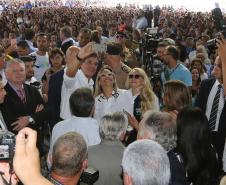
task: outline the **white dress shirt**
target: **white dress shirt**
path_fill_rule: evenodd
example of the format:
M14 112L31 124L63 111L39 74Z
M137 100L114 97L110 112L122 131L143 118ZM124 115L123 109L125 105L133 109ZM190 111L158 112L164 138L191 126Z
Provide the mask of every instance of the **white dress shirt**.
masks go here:
M67 69L65 67L65 72L63 77L63 81L61 93L61 106L60 117L63 119L67 119L71 117L71 114L69 104L69 99L72 93L77 89L83 87L88 87L93 90L94 81L92 79L88 80L88 79L81 70L78 70L75 76L73 77L69 77L66 75L66 71Z
M49 158L52 154L53 147L58 138L63 135L69 132L77 132L82 135L84 139L86 142L87 146L90 146L99 144L101 141L99 134L99 126L98 122L94 119L90 117L82 117L70 116L72 117L68 119L60 122L55 125L53 129L51 138L50 143L49 156L47 159L48 167L52 166L51 165L50 160L50 158Z
M117 92L113 91L113 95L109 98L108 99L102 94L98 95L95 99L95 109L94 118L99 121L105 115L109 113L111 113L121 111L124 109L132 115L133 115L133 106L134 102L133 97L126 91L128 90L118 89Z
M94 119L90 117L81 117L71 116L71 118L64 120L56 124L53 129L52 134L50 145L50 153L52 153L53 146L56 141L58 138L66 133L71 132L77 132L83 136L87 144L87 146L91 146L94 145L99 144L101 140L99 134L99 126L98 122Z
M216 95L218 88L219 83L220 85L219 81L216 80L209 94L206 107L206 111L205 113L207 117L208 121L210 117L210 116L213 103L215 95ZM214 131L217 131L218 129L220 117L221 114L224 106L224 92L223 88L221 88L221 92L219 102L218 111L217 116L216 123Z

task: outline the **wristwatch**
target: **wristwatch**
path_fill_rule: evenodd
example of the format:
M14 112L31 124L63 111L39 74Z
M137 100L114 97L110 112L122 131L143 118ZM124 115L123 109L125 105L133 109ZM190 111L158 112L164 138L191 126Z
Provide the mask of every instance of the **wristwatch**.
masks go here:
M76 57L79 62L83 62L83 59L78 56L78 52L76 56Z
M30 115L28 119L29 123L30 124L32 125L35 124L35 121Z

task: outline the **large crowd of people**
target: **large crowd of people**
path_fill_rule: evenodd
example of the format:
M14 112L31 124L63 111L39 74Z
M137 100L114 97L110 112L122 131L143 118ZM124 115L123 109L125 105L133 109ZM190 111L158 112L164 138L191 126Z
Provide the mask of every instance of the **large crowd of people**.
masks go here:
M84 171L92 176L96 169L99 170L99 178L94 184L104 185L108 184L143 185L218 185L224 183L226 168L226 107L225 102L226 90L226 29L226 18L218 7L209 13L193 12L185 10L175 10L171 7L151 7L144 9L131 5L112 7L96 6L95 2L81 1L54 1L22 1L0 1L0 135L0 184L15 184L19 181L26 185L45 184L78 184ZM10 132L16 135L15 156L7 154L9 147L5 147L4 138ZM12 170L12 162L15 172Z

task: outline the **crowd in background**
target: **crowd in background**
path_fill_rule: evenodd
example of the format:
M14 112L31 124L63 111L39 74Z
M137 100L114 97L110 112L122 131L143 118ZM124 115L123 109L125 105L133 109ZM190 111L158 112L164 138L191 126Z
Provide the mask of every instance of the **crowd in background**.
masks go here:
M10 131L21 136L17 141L17 147L21 144L19 140L25 140L28 134L27 143L36 141L33 131L23 127L29 127L37 131L37 144L42 160L42 172L54 184L76 184L79 180L82 173L87 167L87 163L100 171L99 178L96 184L122 184L120 164L122 160L124 180L125 185L151 184L162 185L183 185L187 184L200 185L217 185L226 171L226 111L225 101L226 75L226 44L225 15L220 14L220 9L206 13L183 10L175 10L171 7L160 7L141 9L133 5L110 7L103 7L94 6L86 1L66 1L67 7L60 0L44 1L0 1L0 79L0 128ZM15 168L21 181L26 185L30 178L20 172L20 165L16 161ZM35 162L34 168L38 168L37 151L33 145ZM49 184L38 175L37 182ZM164 174L159 173L154 167L164 170ZM16 160L21 153L16 150ZM2 174L0 180L8 179Z

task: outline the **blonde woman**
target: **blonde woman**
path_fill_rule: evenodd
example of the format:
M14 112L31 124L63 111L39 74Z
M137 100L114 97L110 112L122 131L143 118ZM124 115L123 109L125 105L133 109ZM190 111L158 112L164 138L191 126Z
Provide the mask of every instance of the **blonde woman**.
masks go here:
M132 96L130 96L127 92L127 90L118 89L116 81L115 75L112 70L109 66L104 66L97 74L95 90L95 107L94 118L100 121L101 118L105 115L109 113L119 112L124 110L130 113L131 114L133 114L133 101Z
M130 71L130 72L127 78L126 84L128 89L129 89L128 92L133 98L134 99L133 114L137 121L140 122L142 118L144 113L149 110L153 110L158 111L159 109L159 102L157 97L154 93L148 77L144 70L140 68L135 68ZM133 129L128 138L126 144L128 144L136 140L137 130Z

